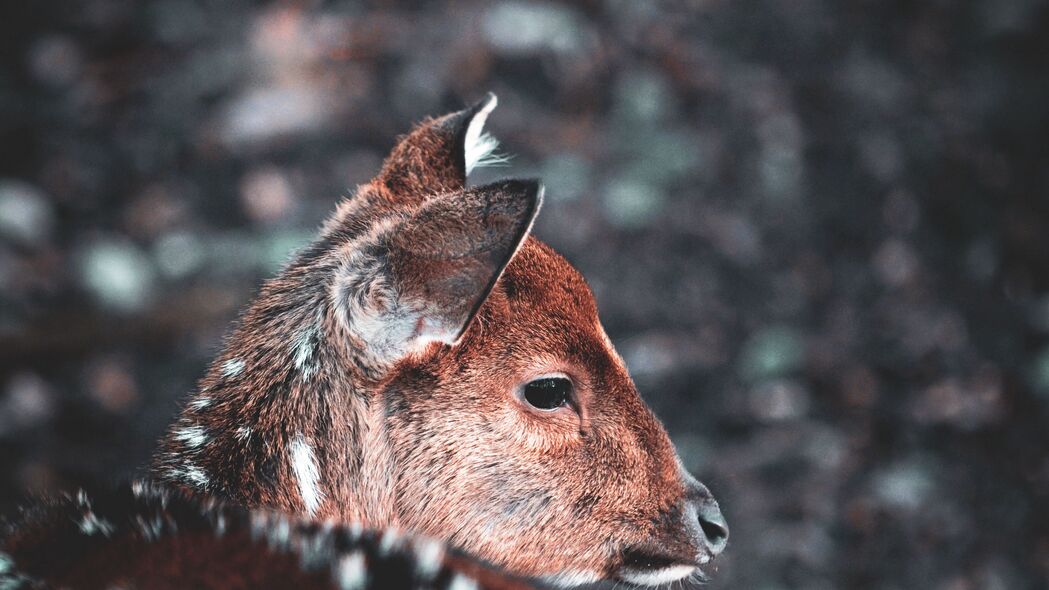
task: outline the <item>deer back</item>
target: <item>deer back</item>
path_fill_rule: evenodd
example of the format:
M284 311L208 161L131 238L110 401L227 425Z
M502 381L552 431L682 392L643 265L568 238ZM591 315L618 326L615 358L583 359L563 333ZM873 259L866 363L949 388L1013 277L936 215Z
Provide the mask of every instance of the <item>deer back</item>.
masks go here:
M108 589L118 587L162 590L191 588L223 590L277 588L352 590L379 589L524 589L532 586L448 548L441 542L393 530L375 531L328 522L312 522L265 510L249 510L210 500L201 500L143 483L137 483L114 489L63 495L36 504L16 521L7 523L0 550L0 588L59 588Z

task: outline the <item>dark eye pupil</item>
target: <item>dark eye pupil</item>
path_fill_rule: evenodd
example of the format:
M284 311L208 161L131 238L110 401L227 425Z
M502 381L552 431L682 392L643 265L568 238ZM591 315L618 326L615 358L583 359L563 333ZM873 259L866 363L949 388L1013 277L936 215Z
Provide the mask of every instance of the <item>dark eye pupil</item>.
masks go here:
M571 390L571 382L563 378L543 378L528 383L524 389L524 396L527 402L536 408L544 410L552 410L569 404Z

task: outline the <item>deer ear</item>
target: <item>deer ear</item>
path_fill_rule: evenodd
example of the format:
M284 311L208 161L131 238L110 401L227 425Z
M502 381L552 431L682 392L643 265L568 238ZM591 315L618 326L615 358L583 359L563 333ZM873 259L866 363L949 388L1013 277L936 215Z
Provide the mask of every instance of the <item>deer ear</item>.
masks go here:
M389 261L394 283L402 297L417 304L422 310L415 337L452 343L458 340L529 233L542 201L543 188L539 181L510 181L496 183L437 198L429 202L392 236Z
M484 98L469 108L437 118L423 121L398 143L386 160L377 180L386 186L395 197L407 200L421 200L424 196L462 190L465 186L467 175L477 166L503 161L494 153L499 143L483 129L485 121L498 102L494 94L488 93Z
M543 188L538 181L508 180L434 197L385 235L378 247L382 255L371 260L382 260L376 273L358 269L346 274L344 294L351 331L363 342L377 365L388 365L434 341L454 344L459 340L505 269L527 237L542 201Z

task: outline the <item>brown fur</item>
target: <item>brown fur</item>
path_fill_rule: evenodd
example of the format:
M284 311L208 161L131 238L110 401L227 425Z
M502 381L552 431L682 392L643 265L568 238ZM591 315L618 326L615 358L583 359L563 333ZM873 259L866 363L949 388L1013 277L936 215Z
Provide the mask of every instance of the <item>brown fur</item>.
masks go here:
M526 235L541 197L534 183L509 182L466 190L462 142L466 126L487 102L474 108L423 123L397 145L377 178L340 205L316 242L262 289L164 443L153 470L159 479L244 504L303 514L309 508L291 458L295 444L312 449L321 497L312 516L364 523L372 527L402 527L447 540L455 546L521 575L617 578L625 568L657 570L663 564L697 564L721 551L727 530L708 491L683 471L667 434L643 401L601 326L593 296L580 273L549 247ZM554 372L566 374L575 383L575 407L540 413L515 395L528 380ZM715 548L695 520L697 509L721 537Z

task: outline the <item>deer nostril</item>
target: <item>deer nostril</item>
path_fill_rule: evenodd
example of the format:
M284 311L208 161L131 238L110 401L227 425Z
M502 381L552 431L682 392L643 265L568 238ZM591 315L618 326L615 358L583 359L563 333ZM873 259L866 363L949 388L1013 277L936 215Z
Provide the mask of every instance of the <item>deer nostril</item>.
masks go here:
M714 556L721 553L727 544L729 532L725 519L716 502L702 502L697 508L699 523L704 535L707 548Z

